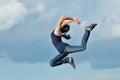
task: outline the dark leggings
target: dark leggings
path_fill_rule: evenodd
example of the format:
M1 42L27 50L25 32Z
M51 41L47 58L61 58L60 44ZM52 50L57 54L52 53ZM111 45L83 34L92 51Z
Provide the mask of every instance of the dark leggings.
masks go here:
M63 52L63 53L58 54L56 57L51 60L50 65L52 67L54 67L65 63L69 63L69 58L67 57L66 56L71 53L83 51L86 49L87 42L90 34L90 31L89 30L85 30L85 32L81 42L81 46L72 46L70 45L66 46L66 47Z

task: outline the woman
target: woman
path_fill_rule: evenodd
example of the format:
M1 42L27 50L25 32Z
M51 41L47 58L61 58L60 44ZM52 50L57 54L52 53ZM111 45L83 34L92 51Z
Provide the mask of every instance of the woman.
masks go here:
M60 38L64 37L65 39L69 39L71 38L70 35L65 34L70 30L70 26L69 24L70 22L74 22L78 24L80 24L80 21L76 18L69 17L63 16L58 20L58 21L57 25L55 29L51 34L51 36L52 42L55 47L58 51L59 53L56 57L51 60L50 65L52 67L53 67L67 63L71 64L74 69L75 69L75 65L73 57L66 57L67 55L71 53L78 52L85 50L86 48L87 43L90 33L97 24L96 23L92 24L89 26L85 28L85 33L84 35L80 46L74 46L70 45L67 43L62 42L62 39Z

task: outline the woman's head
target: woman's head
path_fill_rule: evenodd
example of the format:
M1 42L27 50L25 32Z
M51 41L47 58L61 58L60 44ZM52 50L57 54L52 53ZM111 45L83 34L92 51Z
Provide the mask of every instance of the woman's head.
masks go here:
M69 31L70 29L70 25L67 24L65 25L60 29L61 31L61 33L65 33Z

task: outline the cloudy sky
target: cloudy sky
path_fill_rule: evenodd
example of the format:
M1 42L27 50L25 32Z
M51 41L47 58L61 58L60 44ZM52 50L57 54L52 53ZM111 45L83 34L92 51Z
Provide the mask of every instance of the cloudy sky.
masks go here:
M0 80L120 80L120 53L120 25L120 0L103 0L105 1L97 0L90 0L63 0L65 1L59 0L50 0L52 1L46 0L0 0ZM84 51L69 55L74 57L76 63L77 69L75 70L69 65L63 65L53 68L49 66L49 61L59 53L57 51L51 43L50 34L56 26L57 21L62 15L76 17L81 20L81 25L76 25L75 23L71 23L71 28L70 33L72 37L69 41L62 39L67 43L75 45L80 45L80 42L84 33L84 27L92 23L97 22L98 24L91 34L88 44L87 49Z

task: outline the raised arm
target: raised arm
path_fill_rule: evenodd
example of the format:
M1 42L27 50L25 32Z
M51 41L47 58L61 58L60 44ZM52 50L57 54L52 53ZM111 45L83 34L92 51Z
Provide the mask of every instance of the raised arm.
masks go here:
M69 17L63 16L58 20L58 22L54 32L56 34L54 35L60 36L61 34L60 28L64 27L62 26L69 23L73 21L74 22L78 24L80 24L80 21L76 18Z

